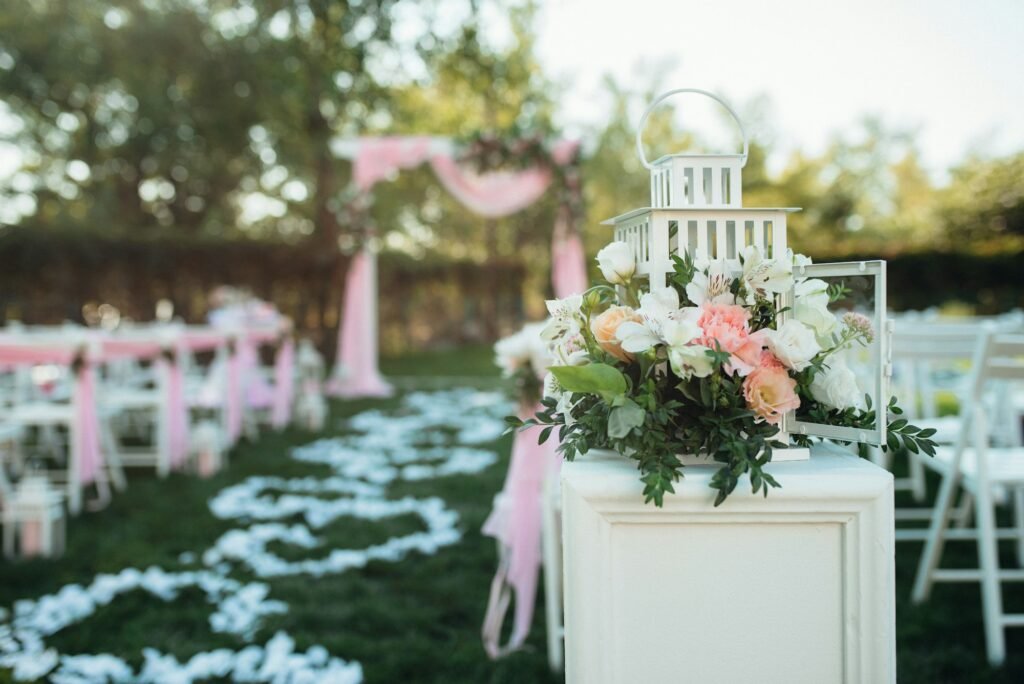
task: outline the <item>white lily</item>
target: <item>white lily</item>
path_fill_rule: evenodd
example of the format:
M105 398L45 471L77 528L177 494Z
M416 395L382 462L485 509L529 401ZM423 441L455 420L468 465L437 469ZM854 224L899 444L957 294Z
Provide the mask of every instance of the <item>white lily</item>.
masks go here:
M547 300L546 305L549 312L550 318L541 333L541 337L548 342L553 342L565 337L579 333L583 323L581 309L583 298L578 294L559 300Z
M686 295L694 305L698 307L705 303L720 304L735 304L735 298L729 289L734 278L733 273L734 269L728 260L722 259L709 260L702 257L695 261L695 270L692 280L686 287Z
M646 351L659 344L666 343L664 328L667 322L681 317L679 295L673 287L659 289L641 296L641 306L637 311L643 319L642 323L627 321L619 325L616 335L624 350L631 353L638 353Z
M570 335L566 335L551 345L551 351L559 365L568 366L578 366L587 364L589 361L589 356L586 348L586 344L582 334L577 333Z
M566 425L571 425L576 421L572 415L572 410L575 406L571 400L572 393L563 389L554 374L549 373L544 379L543 394L545 398L553 397L557 399L557 403L555 408L555 412L561 414Z
M761 249L755 245L749 245L743 251L743 278L747 290L751 296L756 294L764 296L769 293L778 294L785 292L793 287L792 259L766 259Z
M707 353L710 349L701 345L684 345L686 346L670 347L668 353L668 359L674 373L682 379L688 379L692 377L706 377L713 372L713 366L711 358Z

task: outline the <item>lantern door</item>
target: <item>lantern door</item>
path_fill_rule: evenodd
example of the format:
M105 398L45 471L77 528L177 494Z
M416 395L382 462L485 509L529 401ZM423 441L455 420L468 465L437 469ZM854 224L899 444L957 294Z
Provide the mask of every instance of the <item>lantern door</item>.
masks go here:
M852 324L858 326L871 325L871 341L856 341L830 355L825 362L825 368L816 375L818 382L813 392L847 408L870 409L877 413L872 428L853 427L831 423L842 408L825 411L823 403L819 402L819 409L814 416L804 407L785 415L782 430L791 434L817 437L847 442L865 443L879 446L885 444L891 368L890 327L886 318L886 265L884 261L862 261L794 266L795 288L782 297L784 310L780 317L780 324L790 317L812 324L823 350L832 347L843 339L843 332ZM827 305L823 304L822 290L827 294ZM824 382L831 372L833 382Z

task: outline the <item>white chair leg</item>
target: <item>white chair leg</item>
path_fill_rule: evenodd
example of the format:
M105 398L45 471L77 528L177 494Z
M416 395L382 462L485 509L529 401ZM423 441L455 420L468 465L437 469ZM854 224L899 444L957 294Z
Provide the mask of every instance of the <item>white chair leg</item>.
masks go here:
M1014 513L1014 519L1017 536L1015 542L1018 564L1024 568L1024 487L1018 487L1014 489L1014 499L1013 503Z
M81 455L78 451L76 435L76 427L73 423L68 429L69 434L68 457L66 466L67 470L67 498L69 513L75 515L81 514L83 503L83 488L81 482Z
M916 603L923 603L928 597L933 583L932 576L940 560L945 539L945 532L948 526L954 496L960 477L958 459L954 459L949 470L944 474L936 503L932 513L930 526L924 549L920 558L911 599Z
M1002 664L1005 659L1005 637L1002 624L1002 602L999 570L998 553L993 510L990 492L988 486L981 486L975 498L978 529L978 550L982 581L982 603L988 660L994 667Z
M953 524L956 529L967 529L972 522L974 509L974 496L966 489L961 492L960 502L953 516Z
M919 503L923 503L926 499L927 495L926 481L924 467L919 456L914 454L908 454L908 467L912 486L911 490L914 500Z
M121 457L117 439L114 435L110 419L100 419L100 426L101 451L114 488L119 491L124 491L127 487L127 481Z

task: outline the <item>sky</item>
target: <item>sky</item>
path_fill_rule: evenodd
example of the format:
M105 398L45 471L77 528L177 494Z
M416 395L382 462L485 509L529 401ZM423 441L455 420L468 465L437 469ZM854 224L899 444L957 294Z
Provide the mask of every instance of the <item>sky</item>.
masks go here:
M971 152L998 155L1024 150L1024 0L860 0L853 2L794 0L540 0L538 47L542 67L565 92L561 123L570 129L598 125L608 109L601 82L606 73L629 86L645 86L660 69L665 69L664 87L699 87L722 95L742 112L760 98L765 116L755 134L770 135L776 153L769 163L777 168L794 148L819 153L836 132L850 134L865 114L880 115L887 124L916 131L926 168L939 177ZM722 123L710 110L689 97L678 100L681 125L701 133Z

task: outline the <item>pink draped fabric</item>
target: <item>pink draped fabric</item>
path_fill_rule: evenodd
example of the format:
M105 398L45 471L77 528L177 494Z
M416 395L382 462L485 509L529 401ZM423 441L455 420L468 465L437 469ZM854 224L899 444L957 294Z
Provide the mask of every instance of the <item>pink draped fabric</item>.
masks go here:
M444 187L461 203L475 213L488 218L498 218L516 213L535 203L547 190L551 182L551 173L537 167L518 172L501 171L479 174L462 166L449 155L435 155L430 159L432 168Z
M99 360L91 356L81 362L77 374L72 396L73 424L71 432L72 450L78 457L77 465L79 481L83 484L89 484L95 481L103 464L103 459L100 446L98 417L96 409L96 378L92 363ZM24 341L8 343L8 340L0 340L0 364L7 366L44 364L55 364L71 367L79 353L80 349L70 346L45 346Z
M428 161L443 186L466 207L485 218L496 218L511 215L536 202L550 187L552 176L547 169L533 168L515 172L503 171L480 174L459 164L452 154L433 149L431 137L406 137L360 138L353 161L353 181L360 192L368 194L376 183L391 177L399 170L414 167ZM355 256L348 275L338 339L335 371L327 386L328 393L335 396L389 396L392 389L380 375L377 365L376 277L370 255L364 250ZM587 282L582 243L577 235L572 234L558 239L554 247L553 277L556 294L560 297L585 290ZM558 141L552 150L553 159L560 164L568 163L579 147L578 141Z
M228 356L226 367L226 395L224 400L225 420L228 439L230 444L234 444L241 435L243 419L243 401L242 370L237 340L235 348Z
M555 297L561 299L571 295L584 293L588 286L584 249L580 235L576 232L561 238L556 235L552 247L552 278Z
M332 396L349 397L383 397L392 395L393 389L380 374L378 368L375 255L364 249L354 256L347 275L342 318L339 335L335 376L326 385L326 392ZM337 367L342 370L340 376Z
M275 363L274 397L272 407L271 424L276 429L282 429L290 423L294 388L295 348L293 338L289 335L283 339L277 352Z
M496 538L500 551L499 568L492 582L482 633L485 650L491 658L501 657L521 648L529 633L534 607L538 574L541 563L541 519L544 479L555 470L560 459L555 440L537 444L537 429L515 434L508 474L493 511L483 526L483 534ZM512 633L506 645L500 644L502 624L514 591L515 602ZM525 419L542 408L537 404L528 410L521 410L520 417Z
M189 448L189 423L188 408L185 396L183 371L180 361L180 354L176 354L173 361L162 361L166 366L167 390L168 432L168 444L171 469L177 470L182 469L186 464Z
M431 152L431 138L422 136L414 137L395 136L397 137L366 138L360 139L358 149L353 162L353 179L360 192L367 192L378 182L389 178L399 170L416 167L425 162Z
M91 364L84 362L78 372L77 381L74 388L73 401L76 422L73 431L76 448L79 458L79 476L81 484L90 484L96 480L103 462L100 445L99 426L96 404L96 380L95 371Z

